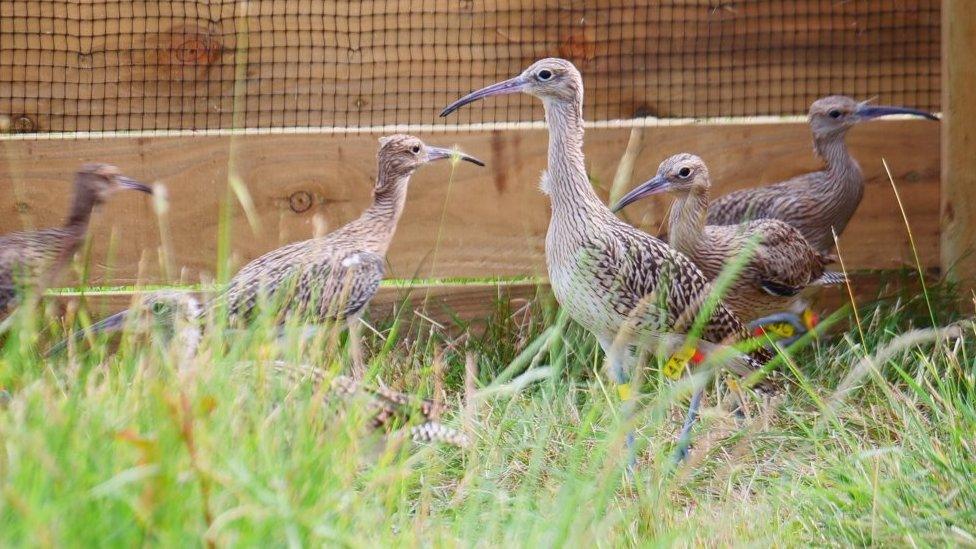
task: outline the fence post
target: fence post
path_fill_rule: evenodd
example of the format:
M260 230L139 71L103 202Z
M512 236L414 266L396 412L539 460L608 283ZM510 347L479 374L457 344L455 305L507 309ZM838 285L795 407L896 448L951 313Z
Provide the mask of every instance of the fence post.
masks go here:
M972 0L942 0L942 105L943 117L941 135L942 146L941 203L941 267L944 275L958 283L961 294L970 298L976 285L976 60L973 55L976 50L976 17Z

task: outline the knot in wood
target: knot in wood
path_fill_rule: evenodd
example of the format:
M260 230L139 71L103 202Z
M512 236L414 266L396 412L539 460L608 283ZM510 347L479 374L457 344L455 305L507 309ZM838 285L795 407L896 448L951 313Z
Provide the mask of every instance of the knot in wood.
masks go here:
M187 65L200 65L205 66L214 63L220 56L222 49L220 42L206 31L197 31L187 28L182 33L174 33L170 48L173 53L173 58L178 64Z
M35 123L32 118L26 115L20 115L14 119L12 128L14 132L21 133L29 133L35 131Z
M301 190L303 191L297 191L291 194L288 199L289 206L292 211L299 214L307 211L313 206L314 201L312 194L307 191Z

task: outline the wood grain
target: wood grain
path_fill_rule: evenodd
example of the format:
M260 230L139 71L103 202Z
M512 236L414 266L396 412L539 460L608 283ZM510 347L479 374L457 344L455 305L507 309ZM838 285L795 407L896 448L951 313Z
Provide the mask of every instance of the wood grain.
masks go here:
M739 116L804 112L815 98L832 92L937 110L939 99L940 0L847 2L756 0L650 0L599 2L536 0L427 0L420 5L409 1L243 2L236 0L85 0L6 0L0 3L0 115L11 117L18 131L89 131L252 127L367 126L415 123L446 123L436 117L438 109L465 92L517 73L539 57L566 56L580 67L587 83L586 114L590 120L628 118L641 114L665 117ZM451 122L498 122L539 118L539 105L525 97L508 97L461 111Z
M946 0L944 8L944 47L943 66L945 86L943 93L943 101L946 107L942 130L942 220L941 261L944 272L961 285L962 295L969 295L976 286L976 128L972 125L976 117L976 67L972 54L976 47L976 18L972 13L973 4L960 0Z
M169 196L168 222L174 275L167 279L160 265L160 225L148 198L138 193L120 194L94 216L91 281L98 284L129 284L137 282L194 282L211 280L216 274L221 204L230 204L231 272L253 258L287 242L308 238L353 219L367 206L375 170L376 136L281 135L233 137L179 137L0 141L0 233L59 224L66 212L72 172L83 162L97 160L114 162L132 177L165 185ZM422 137L432 145L455 145L489 163L486 169L463 163L453 169L447 162L421 168L413 177L405 211L388 257L391 278L545 275L544 239L549 217L548 200L536 187L546 162L547 134L540 130L427 135ZM902 195L923 267L939 265L939 124L926 121L878 121L853 129L848 139L854 155L861 161L867 180L866 196L841 240L846 263L851 269L889 269L914 263L906 231L880 160L886 157ZM644 150L634 161L634 180L652 176L661 160L682 150L699 153L709 165L718 195L737 188L769 183L818 168L805 123L749 125L652 127L644 130ZM631 131L625 128L592 130L587 133L587 167L600 193L605 199ZM666 212L663 197L626 209L626 217L655 235ZM230 172L236 173L249 191L259 225L252 226L227 182Z
M436 323L435 327L454 334L465 327L478 334L492 320L499 321L498 313L509 314L519 323L540 312L540 308L555 302L548 284L520 283L494 284L412 285L408 287L383 286L370 305L366 316L371 324L380 326L391 321L395 315L412 325ZM858 307L869 305L879 300L891 300L900 295L920 293L920 285L914 273L901 276L873 273L858 273L853 276L852 286ZM127 308L138 299L139 293L124 293L115 295L91 294L83 296L59 296L54 300L62 315L70 307L77 308L81 301L95 319L101 318ZM823 290L814 296L812 308L824 316L851 302L846 289L832 288ZM208 298L208 294L196 293L197 297L203 300Z

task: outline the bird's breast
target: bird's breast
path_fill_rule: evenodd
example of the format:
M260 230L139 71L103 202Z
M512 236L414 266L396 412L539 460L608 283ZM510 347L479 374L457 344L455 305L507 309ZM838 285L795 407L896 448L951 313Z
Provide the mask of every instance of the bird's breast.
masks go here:
M583 242L583 235L567 234L561 232L551 224L546 243L546 250L548 273L553 292L558 302L576 322L599 337L613 337L623 320L622 316L615 310L613 293L601 281L607 278L595 270L599 264L598 258Z

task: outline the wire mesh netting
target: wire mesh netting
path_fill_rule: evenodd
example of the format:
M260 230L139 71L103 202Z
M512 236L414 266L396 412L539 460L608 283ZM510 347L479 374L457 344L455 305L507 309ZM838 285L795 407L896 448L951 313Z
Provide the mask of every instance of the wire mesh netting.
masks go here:
M571 59L582 70L587 88L585 115L590 121L647 116L678 118L803 114L813 99L833 92L932 110L940 109L940 5L938 0L727 0L650 0L599 2L432 0L417 1L225 0L134 1L130 0L3 0L0 4L0 116L8 116L14 132L320 127L517 122L540 118L540 106L527 98L511 96L478 103L445 121L436 116L441 107L465 92L516 73L536 59L554 55Z

